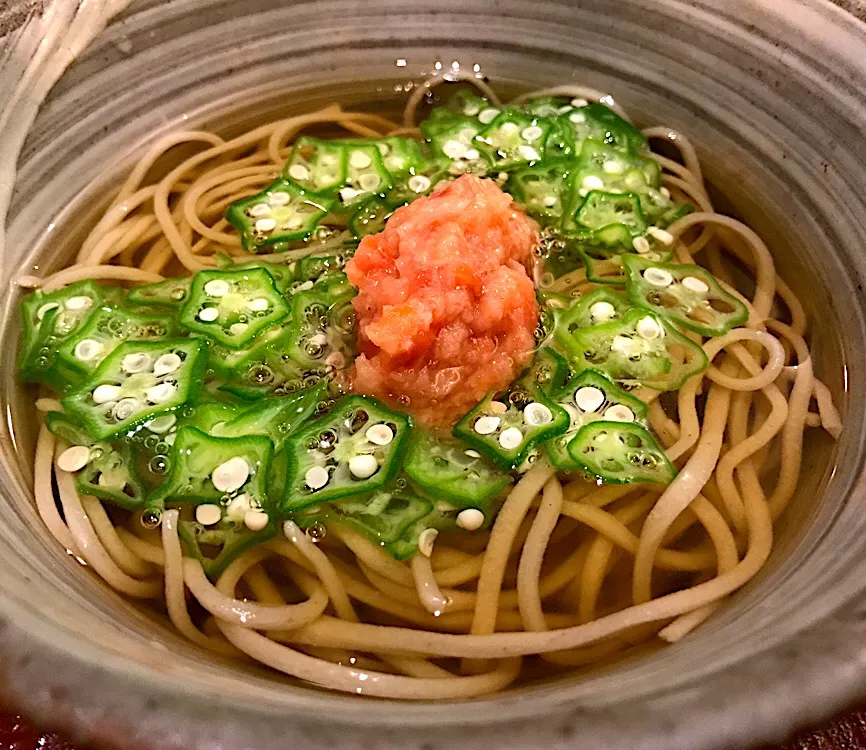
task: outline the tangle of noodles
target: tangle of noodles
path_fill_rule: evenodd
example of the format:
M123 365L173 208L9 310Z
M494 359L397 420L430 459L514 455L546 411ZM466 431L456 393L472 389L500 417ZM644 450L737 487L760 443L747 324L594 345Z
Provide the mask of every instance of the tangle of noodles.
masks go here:
M184 557L177 531L178 510L165 512L161 530L144 529L136 515L108 514L98 499L79 496L71 477L52 462L64 446L42 425L35 456L35 502L50 533L117 591L138 599L162 599L173 626L197 646L237 658L250 658L293 677L352 693L408 699L466 698L500 690L523 676L590 664L656 637L673 642L685 636L758 572L772 550L773 524L794 495L800 474L804 429L820 425L835 439L842 427L828 389L813 372L802 305L777 275L769 249L749 227L713 211L693 145L680 134L659 126L644 133L677 147L682 161L658 156L666 188L699 208L670 227L679 261L705 263L750 309L747 325L703 344L713 366L681 387L673 404L646 390L651 425L681 472L664 490L645 485L602 486L557 473L542 459L512 489L491 529L467 537L439 537L431 555L400 563L355 531L334 527L314 542L292 522L285 523L284 537L243 553L211 584L197 561ZM216 266L216 254L279 260L303 256L305 249L248 257L223 218L226 205L264 189L278 174L294 138L307 128L330 125L361 136L416 135L415 111L430 88L443 81L436 78L413 92L401 126L375 114L343 111L339 106L267 124L230 140L201 131L174 133L155 143L140 160L79 250L75 264L45 278L20 277L21 286L51 291L81 279L143 284ZM159 160L180 146L193 153L156 181L146 180ZM553 291L584 291L591 287L582 269L557 278ZM588 88L568 86L535 93L599 99L619 111L610 98ZM37 403L41 414L61 407L45 397ZM497 103L485 83L469 78ZM775 319L779 308L789 311L786 321Z

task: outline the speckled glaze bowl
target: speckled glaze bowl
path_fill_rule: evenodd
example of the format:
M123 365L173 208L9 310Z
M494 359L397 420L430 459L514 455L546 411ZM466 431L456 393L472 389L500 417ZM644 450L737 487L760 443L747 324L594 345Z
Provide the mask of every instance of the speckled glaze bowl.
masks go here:
M406 82L442 63L479 67L493 82L511 89L579 81L610 92L641 123L664 122L692 134L722 205L742 216L763 234L814 317L812 335L817 367L839 398L847 428L832 460L817 444L806 446L806 478L765 572L704 627L674 647L595 671L467 703L405 704L325 693L260 671L234 668L200 651L102 587L44 534L31 503L32 418L14 385L15 293L3 295L2 400L7 416L0 435L0 696L39 720L102 746L130 750L259 750L319 748L418 750L512 748L680 748L688 750L759 745L823 717L866 695L866 507L862 456L866 415L866 303L861 286L866 270L866 26L855 18L863 6L849 2L845 9L820 0L633 0L612 3L604 0L438 0L434 5L404 0L243 0L137 0L104 31L55 87L27 140L11 211L4 274L61 263L61 247L74 244L136 152L160 133L197 123L230 131L258 120L314 107L335 99L345 103L395 101Z

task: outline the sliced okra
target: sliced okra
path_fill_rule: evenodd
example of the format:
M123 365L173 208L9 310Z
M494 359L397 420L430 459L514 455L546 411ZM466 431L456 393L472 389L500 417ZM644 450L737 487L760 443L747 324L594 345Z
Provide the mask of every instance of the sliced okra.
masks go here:
M748 318L748 311L745 305L722 287L714 276L699 266L688 264L671 264L652 262L640 256L623 256L623 264L626 272L628 297L633 304L661 314L683 327L706 336L719 336L744 323Z
M516 381L512 389L517 388L527 392L535 385L539 386L546 394L550 395L560 390L564 385L568 377L569 369L567 360L551 347L547 346L536 350L534 358L531 364Z
M296 140L284 170L284 176L292 180L306 190L327 195L335 194L345 183L347 172L347 157L344 142L316 139L305 135Z
M393 186L393 180L385 166L380 152L375 144L348 142L346 146L346 152L347 170L345 184L338 192L340 206L344 209L350 211L372 196L384 194Z
M570 201L567 192L568 188L569 164L562 162L549 164L543 162L537 166L520 169L510 175L508 186L515 198L525 206L527 213L539 217L546 223L558 223Z
M587 194L576 214L574 230L586 241L606 247L631 248L633 239L646 231L647 225L642 212L638 196L632 193L615 193L593 190Z
M560 345L567 346L574 333L581 329L603 324L619 319L632 307L627 300L616 292L606 287L599 287L579 299L559 316L554 331L554 337Z
M376 234L383 230L387 219L393 212L393 208L383 199L377 196L373 196L362 203L348 219L348 229L352 232L353 236L359 239L369 234Z
M508 169L520 165L537 163L543 159L544 145L550 129L550 123L545 119L532 117L513 110L508 110L501 113L485 128L476 135L474 142L480 151L485 154L494 169Z
M421 130L428 142L433 159L452 174L460 174L466 172L483 175L490 167L478 146L476 137L485 126L476 119L457 116L436 120L427 120L421 124Z
M274 519L270 518L264 528L253 531L248 528L241 521L229 519L226 514L215 524L204 524L197 521L179 521L178 526L178 534L188 553L202 564L205 573L211 581L216 581L229 564L250 547L266 542L275 537L277 533L277 525ZM215 517L217 511L211 511L203 520L210 521Z
M351 301L355 294L353 290L335 297L329 290L314 288L309 291L298 292L293 296L291 321L288 328L286 353L303 368L326 367L341 370L350 362L355 343L355 312Z
M192 282L192 277L183 277L181 278L170 278L156 283L138 286L131 289L127 292L127 302L134 305L154 306L175 308L183 304L187 297L190 286Z

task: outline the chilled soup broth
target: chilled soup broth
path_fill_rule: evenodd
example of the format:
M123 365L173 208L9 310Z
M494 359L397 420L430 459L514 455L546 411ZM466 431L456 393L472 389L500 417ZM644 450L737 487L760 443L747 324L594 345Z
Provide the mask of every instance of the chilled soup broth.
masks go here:
M418 170L407 172L402 179L407 188L412 176L435 177L437 181L451 181L462 172L490 174L482 194L474 184L475 177L462 177L458 182L463 188L448 188L432 198L424 198L425 188L412 195L409 207L396 214L408 228L403 236L388 227L395 226L388 217L383 233L353 253L359 261L349 268L350 284L336 278L336 291L327 303L342 305L339 321L357 317L354 328L362 330L362 353L369 362L379 363L370 369L363 391L384 402L363 407L360 427L378 429L379 442L367 440L377 448L361 451L364 459L351 470L351 461L324 463L329 478L322 484L322 459L318 458L301 474L291 468L309 456L310 442L300 444L297 437L308 431L312 420L332 420L306 437L319 441L324 433L335 434L358 417L358 406L314 390L317 373L303 370L300 381L284 391L292 395L305 384L309 398L277 394L284 401L295 400L275 418L278 423L240 420L240 428L226 432L222 427L262 402L251 398L260 394L237 394L230 400L225 391L214 390L213 404L205 410L191 408L181 377L171 381L173 370L158 377L150 388L176 383L168 401L158 403L135 394L134 398L148 402L152 412L145 416L131 414L129 432L137 431L131 451L145 451L147 438L156 445L166 443L148 460L149 481L142 481L137 495L131 482L121 483L127 443L115 439L114 427L125 419L123 409L111 417L112 424L91 425L85 435L63 430L62 418L48 416L59 439L66 441L57 451L61 466L56 471L66 501L57 506L61 513L82 502L93 527L68 529L44 496L40 508L51 529L63 543L97 533L105 553L99 560L89 560L93 568L120 590L150 602L156 611L168 612L176 628L200 645L226 654L243 650L255 660L315 683L356 693L359 685L348 670L330 664L360 667L379 676L360 692L406 698L472 697L549 674L590 668L613 657L653 648L664 642L655 635L662 631L667 640L679 639L711 612L694 604L674 602L670 615L646 617L626 631L615 623L603 633L608 639L583 636L579 625L623 610L646 597L647 573L651 571L652 594L656 599L675 591L689 591L689 587L712 580L720 567L742 569L749 562L748 550L755 545L748 537L750 527L737 506L732 508L736 521L725 502L725 496L714 486L716 476L698 508L702 523L695 523L690 511L675 514L659 533L664 537L664 550L653 562L651 532L643 523L662 496L675 468L679 468L690 454L688 448L672 467L666 462L662 449L677 444L677 390L659 397L661 409L652 408L642 421L641 406L632 400L638 396L650 402L646 385L666 386L664 368L636 373L625 363L586 362L587 348L592 346L598 325L616 325L616 316L607 322L584 320L561 323L568 310L592 293L605 303L594 308L606 315L615 307L618 294L624 308L615 314L633 318L633 334L642 331L656 334L642 338L650 342L661 335L676 339L680 347L693 354L690 367L701 370L698 343L705 347L726 334L722 328L712 332L715 336L695 335L688 322L707 328L727 316L735 329L742 324L740 306L744 304L700 271L683 275L676 285L689 278L684 291L703 293L705 285L719 301L714 308L719 315L697 315L700 320L676 319L675 312L641 295L647 270L676 273L678 256L670 257L672 248L684 252L687 245L693 247L703 227L713 226L711 218L684 232L686 244L668 244L666 223L673 221L675 229L680 211L669 203L651 173L629 186L630 190L604 181L623 179L609 162L618 160L647 167L637 133L591 104L591 95L567 96L555 104L562 111L523 111L517 135L530 128L527 143L507 144L499 150L463 136L466 120L477 120L480 131L500 115L500 107L465 96L456 109L448 109L454 92L471 92L471 88L449 86L435 91L434 113L438 109L445 130L458 121L457 137L436 140L443 129L434 128L427 133L434 142L429 147L437 155L439 149L452 162L429 169L430 153L424 153ZM376 278L376 258L395 252L405 268L415 262L417 270L430 260L417 254L417 247L449 247L442 238L415 242L409 229L425 226L424 207L441 202L441 210L432 211L434 217L449 216L447 226L460 228L461 237L477 237L478 217L501 216L505 227L524 220L520 210L508 205L501 190L515 191L540 225L539 240L521 249L519 240L511 256L493 260L483 273L503 273L500 269L510 269L505 275L518 285L530 282L540 292L538 324L531 327L536 339L526 346L526 361L520 361L518 345L508 356L513 359L511 374L506 361L499 384L483 380L497 394L497 399L474 398L468 409L464 404L449 417L451 422L469 413L457 426L457 442L448 444L448 458L458 458L469 467L454 478L426 459L441 449L439 436L450 432L448 408L441 408L441 394L428 403L424 411L424 381L414 376L426 366L445 363L443 370L461 366L458 359L448 359L447 352L433 357L416 341L433 330L438 342L440 333L455 321L439 314L439 327L418 325L395 329L379 326L387 331L399 330L401 338L366 334L383 320L385 307L393 307L393 299L379 299L384 278ZM233 295L247 295L254 286L255 300L267 298L268 304L253 320L238 320L236 305L205 304L228 316L220 333L208 330L210 313L179 315L185 348L162 352L158 343L132 347L128 353L141 357L153 348L149 373L162 360L162 369L181 360L180 370L198 355L188 333L219 340L202 357L212 356L214 351L230 357L247 330L237 325L260 325L258 336L249 335L251 341L271 333L282 342L281 327L293 318L291 307L297 298L313 290L301 286L320 284L322 275L291 279L292 288L278 286L280 272L258 269L248 278L232 278L219 271L199 285L203 288L209 280L211 290L224 293L207 297L212 302ZM551 445L563 433L574 443L584 426L599 429L575 421L575 404L580 414L590 413L595 391L604 391L603 429L621 431L629 440L637 439L648 460L638 464L640 471L654 471L652 476L634 474L636 467L618 464L613 476L610 466L591 462L584 453L582 461L558 472L561 481L548 480L542 472L552 450L560 462L577 461L562 445L559 450ZM795 538L787 531L810 513L810 498L817 497L819 484L827 466L832 442L818 426L822 415L830 430L835 430L832 410L824 400L821 414L814 399L810 409L818 416L806 417L817 424L806 428L804 479L796 496L774 530L782 529L782 544ZM539 173L554 165L545 176L577 171L595 142L602 144L597 150L605 154L597 173L582 176L595 178L576 186L567 215L582 217L560 232L561 221L545 215L551 207L549 194L542 194L540 204L526 191L537 187ZM249 157L248 151L231 154L236 167L247 171L237 175L237 186L214 196L220 188L218 179L203 203L216 203L218 209L207 216L206 224L231 235L233 228L220 220L227 203L256 194L271 183L290 153L285 147L280 154L281 164L255 170L267 161L251 159L237 166L239 160ZM572 153L548 157L547 152L530 144L539 140L534 128L540 129L547 145L550 121L570 122L578 133L582 115L595 111L603 119L602 136L596 141L590 133L586 152L579 142ZM192 452L204 446L207 452L228 448L215 463L192 481L172 481L171 464L178 451L161 436L180 433L183 449ZM285 480L285 474L265 476L254 469L279 451L275 447L296 444L294 463L287 463L289 478L299 480L295 488L279 495L290 500L277 510L265 482ZM524 368L551 351L563 351L570 373L555 388L548 383L549 368L515 389L512 384L524 376ZM750 300L755 290L754 276L740 261L723 260L720 268L707 261L712 248L697 253L699 262L731 281ZM587 284L582 276L583 260L606 273L618 264L608 259L626 254L632 275L628 288L624 284ZM361 212L346 210L340 203L352 203L359 196L344 195L345 186L335 184L313 191L327 223L336 214L348 215L349 221ZM303 130L303 134L324 138L354 138L384 132L384 123L371 119L354 119L354 127L361 132L343 131L331 122ZM142 184L152 184L208 144L200 144L196 149L184 144L163 155ZM210 542L260 535L273 538L252 546L233 561L230 554L215 565L212 560L219 548ZM415 303L415 311L445 294L460 293L463 282L441 287L417 285L403 296ZM118 298L110 301L124 309L148 312L158 323L173 326L163 318L172 307L148 306L153 300L134 292L131 301ZM756 424L728 426L739 439L726 438L721 449L722 465L730 444L742 443L742 429L750 434L774 412L765 408L765 397L756 396ZM294 187L281 185L278 200L248 203L246 219L269 219ZM89 409L94 405L94 390L105 381L64 401L64 409L86 423ZM340 471L343 483L371 482L365 492L337 493L322 500L305 497L321 490L329 490ZM246 606L254 612L250 630L231 618L231 597L257 602ZM763 387L772 390L778 384L775 417L791 385L786 373L777 372ZM549 636L542 631L568 628L573 635L567 650L550 651ZM633 479L660 480L661 484L600 485L579 478L590 475L627 481L631 471ZM542 432L526 452L503 437L508 429L517 429L523 439L533 431ZM819 347L817 376L837 380L838 359L823 367L827 349ZM39 377L63 388L67 377L80 385L82 373L52 372ZM704 375L702 392L691 397L701 419L712 383ZM583 247L583 256L570 266L560 259L562 246ZM400 628L378 641L378 633L351 622L398 626ZM684 201L678 190L700 190L695 179L692 188L667 178L675 203ZM485 263L501 242L488 246L469 243L460 249L469 252L483 246L485 251L476 259ZM85 241L86 231L70 234L66 251L74 255ZM405 394L394 392L393 382L407 382L407 377L418 395L406 401ZM51 466L48 430L42 433L42 461L37 468ZM475 327L466 341L474 346L489 325L489 316ZM95 347L80 340L67 347L74 361L76 348L88 355ZM771 468L777 464L773 451L761 452L754 459ZM217 587L212 587L200 563L181 561L181 556L200 556ZM308 175L288 171L289 182L309 180L309 155L303 155ZM330 321L323 328L325 340L312 342L335 348ZM435 633L476 633L475 639L444 639ZM450 273L461 253L440 253ZM737 471L738 490L746 497L750 479ZM349 259L355 242L340 242L341 261ZM644 577L635 585L635 551L644 557L640 575ZM155 235L132 260L138 264L155 242L161 241ZM163 565L171 583L167 604L162 594ZM300 240L290 239L275 251L293 253ZM165 277L182 272L167 249L169 264ZM268 202L271 214L258 216L251 212L259 203ZM734 403L743 403L753 391L739 391L730 395ZM261 238L253 221L247 242L254 246ZM496 354L502 332L484 339ZM234 123L217 129L233 136L244 130ZM185 607L181 582L184 577L193 595ZM517 163L499 163L494 170L472 162L516 160ZM763 358L758 366L760 370L773 343L755 349ZM379 184L359 200L373 204ZM543 435L565 413L565 434L558 427ZM791 344L783 351L784 365L793 361ZM240 507L244 514L230 524L225 519ZM126 379L137 374L121 367L115 374ZM100 214L92 213L87 222L87 230L97 224ZM341 355L348 366L355 352L331 351ZM486 639L482 636L495 630L513 634ZM393 117L392 107L368 108ZM157 425L157 431L138 427L144 420ZM342 274L342 262L323 276ZM181 244L193 245L200 234L185 240L181 231ZM434 437L424 443L422 430L425 425ZM171 289L162 302L177 305ZM404 412L415 413L416 425L409 425ZM371 164L355 159L355 167L363 171ZM669 164L681 180L690 174ZM562 347L562 341L580 341L580 347ZM472 299L483 302L486 289L477 291ZM162 330L144 337L164 341ZM241 252L241 248L229 245L220 247L222 251ZM767 497L773 498L773 481L766 482ZM489 530L498 508L504 508L495 526ZM296 525L282 529L282 520L291 518ZM294 409L302 417L293 425L290 412ZM643 222L643 207L656 223ZM730 588L731 592L749 579L756 570ZM146 202L142 216L152 214L152 204ZM166 419L167 402L177 422ZM118 503L137 509L133 513L117 508ZM256 635L255 630L268 631L271 640ZM57 408L48 401L41 402L42 410ZM484 657L476 662L463 664L463 658ZM348 387L353 384L352 372L342 382ZM610 128L624 140L609 139ZM575 378L583 377L563 400L569 385L575 386ZM781 277L795 282L785 267ZM699 446L705 441L703 431L695 439ZM404 538L392 538L398 525ZM364 190L361 184L352 183L351 191ZM138 222L143 232L150 231L144 220ZM213 254L215 248L205 246L203 255ZM124 398L114 398L113 413ZM87 494L102 494L104 504ZM88 451L67 452L67 445ZM681 386L693 372L686 368ZM781 306L780 320L790 320ZM209 179L206 169L197 173L203 179ZM239 469L236 459L242 459L247 468ZM411 657L389 651L397 647ZM236 215L236 223L243 224L244 214ZM476 597L476 583L482 588L482 596ZM363 217L376 222L375 212ZM495 319L508 324L507 314ZM371 163L376 161L374 152L367 153ZM512 495L508 488L522 482ZM284 302L289 314L279 314ZM389 444L401 443L389 454ZM426 529L438 528L438 538ZM431 114L426 106L419 118ZM407 352L401 341L412 342ZM673 155L662 140L664 153ZM722 354L715 359L717 365L722 365ZM491 433L486 429L499 418ZM295 354L303 360L310 352ZM356 232L366 231L356 222ZM160 461L167 460L168 474ZM112 240L123 241L120 232ZM367 465L375 457L375 469ZM361 293L352 298L353 287ZM359 296L364 305L354 305ZM285 348L294 342L285 338ZM736 345L724 350L730 355ZM650 545L642 554L640 545ZM223 284L231 287L227 296ZM755 338L745 341L754 346Z

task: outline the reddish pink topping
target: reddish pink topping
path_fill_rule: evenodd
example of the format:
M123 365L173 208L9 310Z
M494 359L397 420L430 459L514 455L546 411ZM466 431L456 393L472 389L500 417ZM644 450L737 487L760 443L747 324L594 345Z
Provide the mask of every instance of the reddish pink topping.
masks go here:
M526 270L538 241L535 224L513 206L511 197L498 188L494 182L466 174L444 188L395 211L380 234L365 237L346 269L350 282L360 290L353 303L358 316L360 353L353 368L353 389L411 411L420 422L430 425L450 426L489 391L505 388L531 360L538 317L534 286Z

